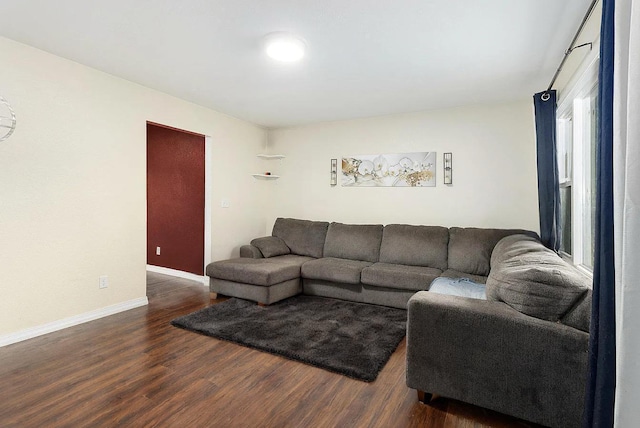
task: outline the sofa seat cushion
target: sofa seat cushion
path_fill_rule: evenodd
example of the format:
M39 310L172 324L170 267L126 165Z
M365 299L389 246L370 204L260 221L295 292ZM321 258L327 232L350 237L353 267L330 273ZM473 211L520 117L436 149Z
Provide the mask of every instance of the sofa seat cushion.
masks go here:
M362 270L373 264L369 262L329 257L325 258L309 261L302 266L301 273L303 278L331 281L349 284L360 284Z
M209 264L206 269L207 275L213 278L242 283L263 286L269 286L300 277L300 273L302 264L314 259L310 257L299 256L295 255L285 255L276 257L256 259L250 258L239 258L214 262Z
M380 262L406 265L431 267L443 270L447 268L449 233L448 228L437 226L420 226L397 224L392 224L384 227L380 253Z
M475 275L463 272L458 271L453 269L447 269L439 276L450 278L464 278L468 279L477 283L485 284L487 280L487 276L479 275Z
M384 263L376 263L371 266L363 269L361 281L364 284L396 289L411 290L416 291L423 290L427 290L432 281L440 275L442 271L435 268Z

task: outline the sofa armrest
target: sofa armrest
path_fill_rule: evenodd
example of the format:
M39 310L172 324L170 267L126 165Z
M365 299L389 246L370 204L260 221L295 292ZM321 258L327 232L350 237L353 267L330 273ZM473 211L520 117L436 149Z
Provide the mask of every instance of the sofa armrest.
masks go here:
M256 259L263 258L263 256L260 250L256 247L252 245L242 245L240 248L240 257L243 258L252 258Z
M504 303L431 293L423 291L414 295L408 303L407 346L407 385L420 391L436 394L470 403L545 425L569 427L580 425L586 384L588 349L588 334L563 324L545 321L522 314Z

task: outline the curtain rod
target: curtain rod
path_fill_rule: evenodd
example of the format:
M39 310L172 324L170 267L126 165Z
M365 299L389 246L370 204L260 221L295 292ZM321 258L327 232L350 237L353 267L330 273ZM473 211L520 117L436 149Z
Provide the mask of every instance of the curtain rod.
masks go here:
M543 95L543 98L546 94L548 100L549 95L548 93L551 89L563 67L568 57L572 52L575 49L588 45L592 46L592 43L586 43L576 46L574 46L576 42L593 11L598 1L599 0L592 0L592 1L583 19L568 48L565 52L563 58L552 79L547 89Z

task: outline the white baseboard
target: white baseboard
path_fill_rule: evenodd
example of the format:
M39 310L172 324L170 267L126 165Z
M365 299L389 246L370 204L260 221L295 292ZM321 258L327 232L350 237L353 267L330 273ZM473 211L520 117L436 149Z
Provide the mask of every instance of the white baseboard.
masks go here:
M205 286L209 286L209 280L208 276L202 276L191 273L163 267L151 265L146 265L146 270L152 272L168 275L185 279L196 281L201 283Z
M92 311L45 324L5 335L0 336L0 347L6 346L15 343L50 333L70 327L122 312L139 307L147 305L148 301L147 296L112 305Z

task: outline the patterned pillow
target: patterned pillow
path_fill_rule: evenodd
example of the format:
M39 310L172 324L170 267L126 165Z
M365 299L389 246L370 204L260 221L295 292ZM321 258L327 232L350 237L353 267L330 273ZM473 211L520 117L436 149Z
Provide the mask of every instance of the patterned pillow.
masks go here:
M474 282L467 278L457 278L437 277L430 285L429 292L479 299L486 300L486 294L485 285Z

